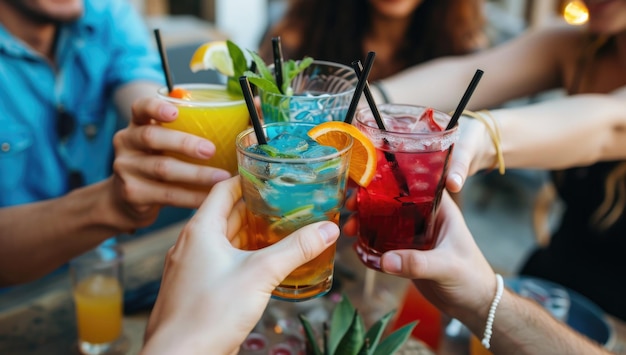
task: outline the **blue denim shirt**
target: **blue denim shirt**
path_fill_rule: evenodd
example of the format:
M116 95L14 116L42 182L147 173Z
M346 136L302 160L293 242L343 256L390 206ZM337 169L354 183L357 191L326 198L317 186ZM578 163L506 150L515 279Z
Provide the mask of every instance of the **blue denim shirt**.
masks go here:
M163 83L159 57L141 17L126 0L85 0L85 13L78 21L60 27L56 49L57 65L51 64L47 59L13 36L0 24L0 137L0 207L22 204L61 196L68 192L68 173L74 170L81 171L86 184L97 182L110 175L113 155L112 136L120 124L113 101L114 92L123 85L138 79L150 80ZM60 140L56 127L60 109L76 119L75 130L65 141Z

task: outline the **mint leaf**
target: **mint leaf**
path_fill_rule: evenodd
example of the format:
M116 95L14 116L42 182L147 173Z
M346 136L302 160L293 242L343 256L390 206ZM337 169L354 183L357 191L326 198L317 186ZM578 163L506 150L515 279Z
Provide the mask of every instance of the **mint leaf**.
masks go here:
M244 74L248 78L249 82L255 85L263 91L271 93L280 94L278 88L273 80L269 80L263 77L256 73L249 71L244 72Z
M234 75L227 78L227 91L231 93L239 96L243 96L241 86L238 80L239 77L242 76L247 69L247 62L245 56L243 52L233 41L227 40L226 42L230 57L233 62Z
M250 50L247 52L249 52L251 56L257 67L258 75L263 78L274 83L274 86L276 86L275 79L272 73L261 57L255 52Z
M292 80L300 73L310 66L313 62L313 58L309 57L305 57L300 61L296 62L292 60L286 61L283 65L283 76L285 80L283 84L283 92L293 92L290 90Z
M227 39L226 43L228 48L229 54L233 62L234 73L234 77L237 78L243 75L243 74L247 69L247 62L243 51L233 42Z

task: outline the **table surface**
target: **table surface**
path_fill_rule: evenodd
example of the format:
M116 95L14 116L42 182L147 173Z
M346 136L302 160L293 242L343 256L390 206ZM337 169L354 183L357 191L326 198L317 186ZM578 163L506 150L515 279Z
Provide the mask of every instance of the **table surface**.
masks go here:
M36 282L11 289L0 294L0 354L10 355L15 354L23 355L38 354L79 354L76 345L76 325L69 278L67 271L62 271ZM352 239L340 238L336 263L334 293L343 293L347 295L363 317L367 327L387 312L397 308L408 283L405 279L374 272L362 266L351 247ZM145 236L121 243L125 256L124 275L125 288L132 289L160 278L166 252L174 243L184 223L180 223ZM331 309L322 302L331 302L326 297L313 301L291 303L272 300L256 330L267 332L268 324L279 319L293 319L298 313L309 312L310 317L326 317ZM124 316L124 335L116 346L115 354L138 354L142 344L145 327L149 313L145 311ZM626 325L609 317L609 321L615 330L614 337L607 346L617 353L626 353ZM438 354L467 354L467 342L451 341L444 339ZM401 353L412 354L434 354L418 342L409 342Z

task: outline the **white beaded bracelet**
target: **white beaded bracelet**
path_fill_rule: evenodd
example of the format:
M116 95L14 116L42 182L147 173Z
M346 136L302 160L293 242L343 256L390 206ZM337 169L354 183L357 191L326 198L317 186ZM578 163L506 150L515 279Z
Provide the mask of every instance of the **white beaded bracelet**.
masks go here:
M496 274L497 287L495 296L492 302L490 307L486 324L482 341L481 342L486 349L490 349L490 341L492 334L492 329L496 310L502 296L504 288L503 278L500 274Z

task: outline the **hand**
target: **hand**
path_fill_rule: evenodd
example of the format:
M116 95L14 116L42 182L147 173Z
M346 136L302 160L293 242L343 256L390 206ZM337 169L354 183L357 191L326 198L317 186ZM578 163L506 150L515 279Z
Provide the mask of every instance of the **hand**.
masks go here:
M489 149L493 148L490 138L483 124L479 121L462 116L459 122L460 137L454 146L452 154L450 159L446 184L446 188L451 192L455 193L460 192L467 178L485 167L481 165L483 161L493 162L495 155Z
M184 183L211 188L216 182L229 178L230 174L224 170L188 163L160 153L164 151L177 152L194 158L209 159L215 154L216 148L212 142L194 135L162 127L157 122L167 122L175 120L178 114L177 107L156 98L143 98L136 101L132 106L133 115L128 127L118 132L114 138L115 157L114 166L114 173L116 189L127 210L132 214L149 214L158 211L158 205L168 205L191 208L197 208L206 197L208 192L184 187Z
M303 227L278 243L258 251L245 251L237 249L240 233L245 233L247 224L239 177L237 176L217 184L194 216L182 231L175 245L168 253L160 292L148 324L146 340L146 353L188 353L184 350L193 349L195 353L214 353L225 354L235 352L259 320L275 287L295 268L311 260L336 241L339 235L339 228L333 222L319 222Z
M495 293L496 283L494 272L474 241L457 206L447 193L444 193L436 220L435 231L439 238L439 243L434 249L426 251L414 250L400 250L387 252L382 256L381 265L384 272L412 279L423 294L431 303L444 312L453 317L463 320L468 318L475 319L479 316L485 316L480 321L483 326L487 316L488 310Z

